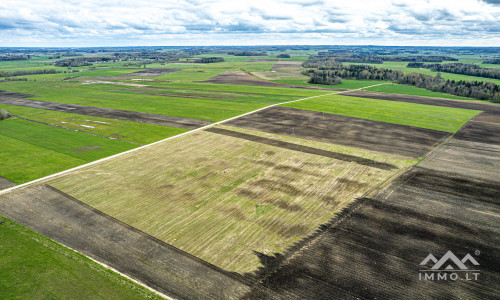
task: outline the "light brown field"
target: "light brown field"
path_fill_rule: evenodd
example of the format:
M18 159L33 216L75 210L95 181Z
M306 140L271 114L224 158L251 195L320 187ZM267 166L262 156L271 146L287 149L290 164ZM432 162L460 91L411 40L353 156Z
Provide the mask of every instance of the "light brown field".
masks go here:
M66 174L46 183L128 224L189 253L226 270L242 273L254 271L259 265L259 260L253 251L269 253L279 252L309 234L356 198L399 170L388 171L364 165L286 149L210 132L200 131L159 144ZM322 149L366 158L395 165L399 168L405 168L415 162L405 157L371 152L359 149L225 126L218 127Z

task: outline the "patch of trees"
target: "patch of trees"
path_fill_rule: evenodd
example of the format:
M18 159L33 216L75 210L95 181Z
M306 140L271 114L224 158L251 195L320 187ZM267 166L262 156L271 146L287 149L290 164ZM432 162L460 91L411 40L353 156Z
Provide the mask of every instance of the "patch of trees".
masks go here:
M214 63L223 62L225 61L223 57L202 57L197 60L194 62L205 63Z
M488 59L483 61L484 64L500 64L500 58L497 58L493 59Z
M316 84L333 85L341 84L342 82L341 78L338 76L336 76L334 72L331 72L327 70L323 70L319 71L314 71L308 74L311 77L308 81L308 83Z
M24 60L28 60L29 58L28 56L22 55L3 55L1 56L0 57L0 61L13 61Z
M329 84L327 82L334 79L335 77L339 77L343 79L373 80L397 80L405 74L401 71L397 71L388 69L380 68L380 69L372 66L366 65L350 65L346 66L342 65L334 65L333 67L315 70L307 70L302 73L311 77L311 78L316 76L319 78L325 78L324 82L316 82L314 83Z
M52 74L61 73L61 72L55 69L36 69L34 70L24 70L8 72L6 71L0 71L0 77L11 77L22 76L40 74Z
M115 57L109 56L97 57L99 56L92 57L88 56L90 57L84 57L70 58L56 61L53 63L55 66L62 67L70 67L87 66L91 65L95 63L110 62L115 61L118 59Z
M493 102L500 103L500 86L492 82L472 81L464 81L446 80L438 76L433 76L416 73L405 74L401 71L389 70L366 65L351 65L349 66L337 65L327 69L320 70L320 69L303 71L303 73L311 77L309 83L320 84L329 84L338 82L338 77L345 79L370 80L389 80L401 84L407 84L433 91L446 93L483 100L490 100Z
M465 81L445 80L439 76L433 76L416 73L405 74L405 75L396 82L398 83L407 84L430 90L437 92L447 93L465 97L473 98L483 100L490 100L493 102L500 103L500 86L492 82L472 81Z
M432 71L459 74L480 77L496 79L500 79L500 69L486 68L481 67L475 64L451 63L453 64L435 64L413 63L409 63L406 67L413 68L430 68Z
M290 54L279 54L278 53L277 58L290 58L291 57Z

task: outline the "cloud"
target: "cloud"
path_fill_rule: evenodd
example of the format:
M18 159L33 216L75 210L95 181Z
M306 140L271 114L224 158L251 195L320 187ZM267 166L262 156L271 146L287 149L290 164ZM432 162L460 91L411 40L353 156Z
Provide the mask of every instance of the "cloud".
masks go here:
M85 45L90 42L94 45L144 45L151 43L158 45L169 45L187 43L191 45L210 43L219 44L267 44L271 43L306 44L311 41L320 42L324 38L323 44L336 43L376 44L381 43L403 44L418 41L424 43L435 43L437 38L444 45L466 38L478 45L498 45L500 38L498 31L500 20L500 0L433 0L421 1L399 0L352 0L348 1L332 0L328 1L306 0L255 0L247 2L230 0L181 0L175 1L137 0L31 0L29 5L20 5L18 0L3 0L0 4L0 39L4 45L16 46L59 45Z

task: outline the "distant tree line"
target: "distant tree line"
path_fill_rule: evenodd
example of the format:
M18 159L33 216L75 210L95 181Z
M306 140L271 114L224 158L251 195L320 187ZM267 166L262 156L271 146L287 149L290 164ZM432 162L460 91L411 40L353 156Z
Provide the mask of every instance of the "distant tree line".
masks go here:
M0 77L11 77L22 76L40 74L52 74L61 73L61 72L55 69L36 69L34 70L24 70L8 72L6 71L0 71Z
M406 67L413 68L429 68L433 71L460 74L471 76L482 77L496 79L500 79L500 69L486 68L481 67L475 64L451 63L453 64L435 64L413 63L409 63Z
M347 65L347 66L338 64L340 65L335 65L329 68L320 69L316 70L312 69L304 71L303 73L311 77L318 76L322 78L326 78L327 81L329 77L336 78L334 77L339 77L343 79L373 80L390 80L392 81L397 80L405 75L402 71L398 71L382 68L377 68L372 66L366 65ZM321 84L327 84L326 82Z
M433 62L454 61L458 61L458 59L452 57L446 56L394 56L386 55L366 54L362 53L322 52L317 52L319 53L315 56L320 58L323 61L348 62L357 63L364 63L381 64L385 61L398 61L421 62Z
M500 58L497 58L493 59L488 59L483 61L484 64L500 64Z
M60 67L70 67L87 66L91 65L95 63L108 62L116 61L117 59L116 57L110 56L104 56L100 57L96 56L83 56L81 57L64 59L55 61L53 65Z
M400 84L407 84L434 91L452 94L465 97L474 98L482 100L490 100L494 102L500 103L500 86L492 82L472 81L464 81L446 80L438 76L433 76L416 73L405 74L401 71L390 70L366 65L352 65L346 66L340 65L336 65L328 69L312 69L302 72L311 77L309 82L316 84L336 84L339 80L338 78L346 79L369 80L386 80L393 81Z
M4 55L0 56L0 61L13 61L24 60L28 60L30 57L23 55Z

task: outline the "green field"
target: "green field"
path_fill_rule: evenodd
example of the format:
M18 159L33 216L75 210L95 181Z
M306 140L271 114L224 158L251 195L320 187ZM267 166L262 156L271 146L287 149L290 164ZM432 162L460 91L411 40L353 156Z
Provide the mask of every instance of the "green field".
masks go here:
M108 270L84 256L69 249L43 236L5 218L0 215L0 299L7 299L152 299L161 299L157 295L112 271Z
M379 92L400 94L413 95L429 97L443 98L448 99L466 100L473 101L482 101L478 100L449 94L436 92L429 90L408 85L396 84L389 84L387 85L383 85L371 87L366 89L366 91Z
M2 164L0 175L16 183L21 183L52 174L63 170L72 167L137 147L137 145L64 129L19 119L0 120L0 138L2 147L0 151L0 160Z
M0 103L0 109L5 109L14 115L24 118L37 121L61 126L113 138L117 138L127 141L142 144L148 144L159 140L188 131L186 129L142 123L83 115L70 113L47 110L19 106L9 105L5 105Z
M377 121L411 126L443 131L454 133L459 129L472 117L480 113L480 111L462 109L427 105L384 100L380 100L339 95L330 95L328 96L296 102L285 104L283 106L307 110L323 112Z

